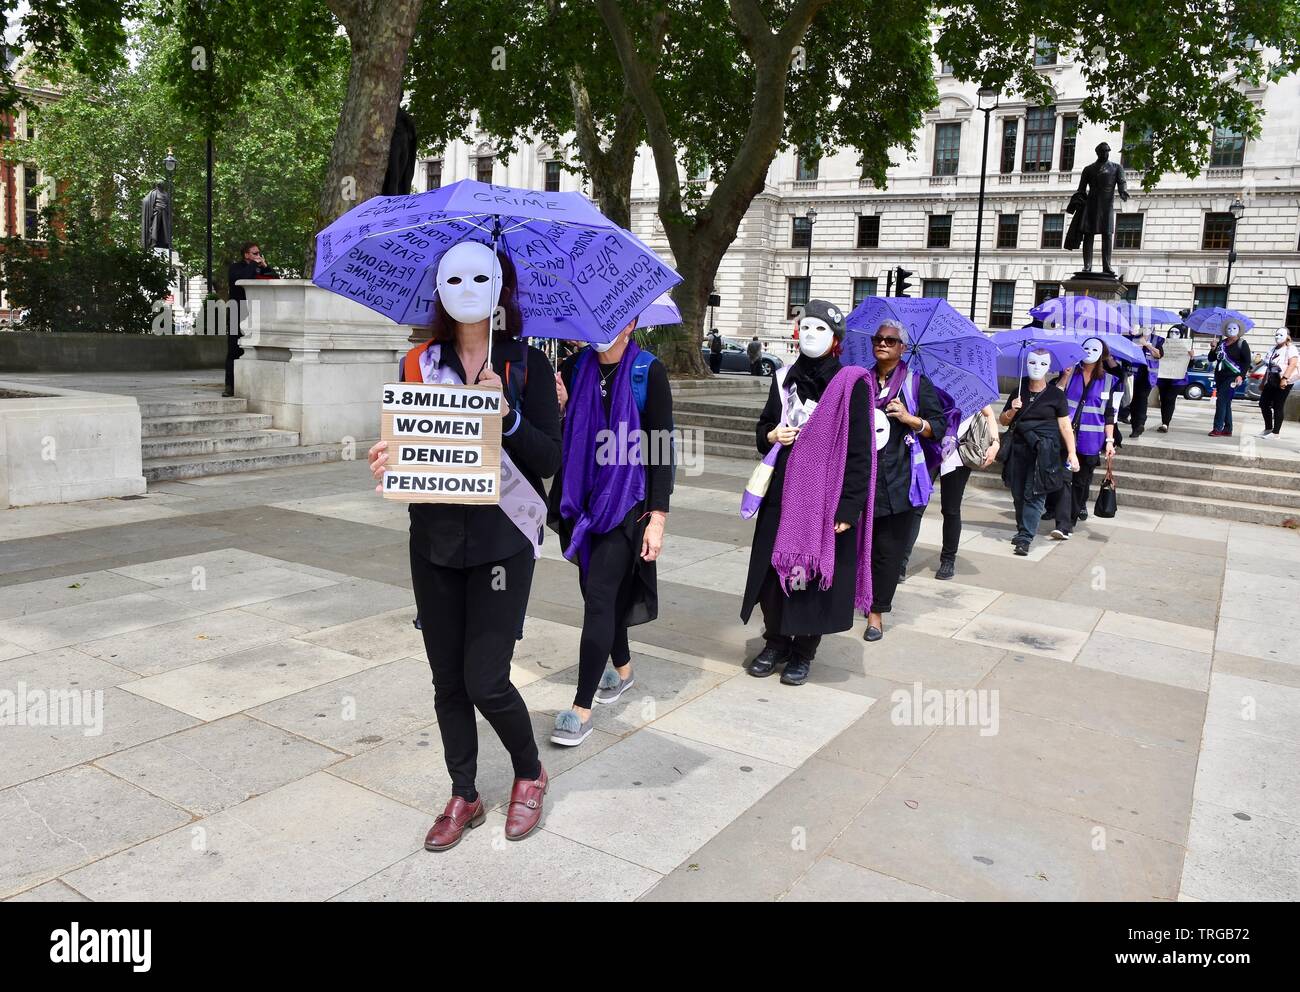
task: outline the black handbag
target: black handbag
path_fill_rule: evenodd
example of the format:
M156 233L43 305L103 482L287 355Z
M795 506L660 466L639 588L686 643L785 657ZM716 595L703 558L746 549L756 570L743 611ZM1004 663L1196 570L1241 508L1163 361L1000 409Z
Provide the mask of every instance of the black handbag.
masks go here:
M1112 459L1108 457L1106 474L1100 485L1098 494L1094 507L1094 516L1101 518L1113 518L1117 511L1117 492L1112 470Z

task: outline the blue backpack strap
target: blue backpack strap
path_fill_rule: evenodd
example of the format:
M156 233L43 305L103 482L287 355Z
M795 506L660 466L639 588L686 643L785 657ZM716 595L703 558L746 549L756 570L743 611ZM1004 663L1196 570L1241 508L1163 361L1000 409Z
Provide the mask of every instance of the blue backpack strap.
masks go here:
M658 358L648 350L642 349L634 358L631 371L631 384L634 398L639 412L644 412L648 389L648 382L649 368Z

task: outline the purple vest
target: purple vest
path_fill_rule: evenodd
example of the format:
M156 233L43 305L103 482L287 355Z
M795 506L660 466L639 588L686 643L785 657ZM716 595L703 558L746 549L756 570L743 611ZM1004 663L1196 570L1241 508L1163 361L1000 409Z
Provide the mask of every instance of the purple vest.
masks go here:
M1087 396L1083 398L1083 373L1080 365L1075 371L1068 384L1066 392L1071 420L1074 424L1081 397L1083 401L1082 412L1078 414L1076 434L1076 448L1080 455L1098 455L1105 446L1105 412L1110 396L1116 385L1117 379L1108 373L1104 373L1089 384Z

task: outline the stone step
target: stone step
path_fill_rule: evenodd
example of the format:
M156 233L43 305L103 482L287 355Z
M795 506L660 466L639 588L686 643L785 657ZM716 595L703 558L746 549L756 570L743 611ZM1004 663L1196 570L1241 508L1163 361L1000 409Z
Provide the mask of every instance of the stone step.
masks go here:
M267 414L233 413L219 413L143 418L141 422L142 438L154 437L205 434L232 433L265 429L271 427L273 417Z
M233 452L220 454L144 459L142 466L144 477L150 482L154 482L210 476L337 461L341 458L342 447L339 443L310 446L299 446L261 451Z
M701 414L688 412L680 413L674 409L674 425L680 427L688 427L699 429L748 430L752 432L756 428L757 416L742 415Z
M299 445L299 434L295 431L268 429L212 434L180 435L167 435L142 439L142 456L145 460L203 455L293 447Z
M1126 507L1162 512L1169 512L1271 526L1279 526L1300 516L1295 509L1287 510L1280 507L1245 501L1209 500L1202 497L1171 493L1163 489L1156 491L1125 486L1122 481L1116 480L1119 484L1118 498L1120 515ZM1009 506L1012 500L995 471L972 473L970 484L985 489L997 489L1005 492ZM1091 498L1095 500L1095 487Z
M756 421L766 402L766 394L759 398L706 396L697 398L693 395L685 399L675 396L673 407L675 420L684 414L700 417L725 416L738 416L751 417Z
M756 377L728 376L727 377L698 379L670 379L670 388L675 393L680 391L689 393L706 392L726 393L731 392L767 392L770 386L771 378L760 376Z
M1193 463L1243 467L1295 473L1300 473L1300 460L1268 454L1268 440L1252 438L1254 454L1244 454L1235 449L1235 443L1243 439L1235 437L1210 450L1190 447L1157 445L1126 441L1120 455L1144 458Z
M1288 490L1300 493L1300 469L1282 470L1188 461L1160 458L1149 458L1125 448L1115 459L1116 469L1122 472L1206 482L1214 482Z
M163 418L167 417L240 413L247 412L247 400L242 398L230 398L215 397L211 398L178 400L138 400L141 418Z

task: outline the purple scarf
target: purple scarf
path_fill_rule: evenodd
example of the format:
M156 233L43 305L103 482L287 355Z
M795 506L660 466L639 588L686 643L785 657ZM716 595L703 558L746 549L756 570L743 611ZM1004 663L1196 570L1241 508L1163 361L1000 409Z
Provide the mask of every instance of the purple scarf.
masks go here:
M607 533L620 525L631 508L645 497L645 474L640 456L640 417L631 388L630 371L640 347L630 340L610 384L612 391L609 414L606 418L599 386L601 365L590 349L578 359L565 418L563 445L563 485L559 515L572 524L573 533L563 556L578 564L584 575L589 565L591 535ZM618 448L619 435L630 441L625 451Z
M792 446L787 460L782 493L781 513L771 561L788 595L791 576L797 574L809 582L818 575L820 590L831 588L835 569L835 513L841 497L848 444L851 394L856 383L875 374L859 366L845 366L831 379L819 403ZM876 468L876 450L873 442L869 447L872 467L867 499L855 523L858 554L854 605L862 611L870 610L872 598L871 565L871 540Z

